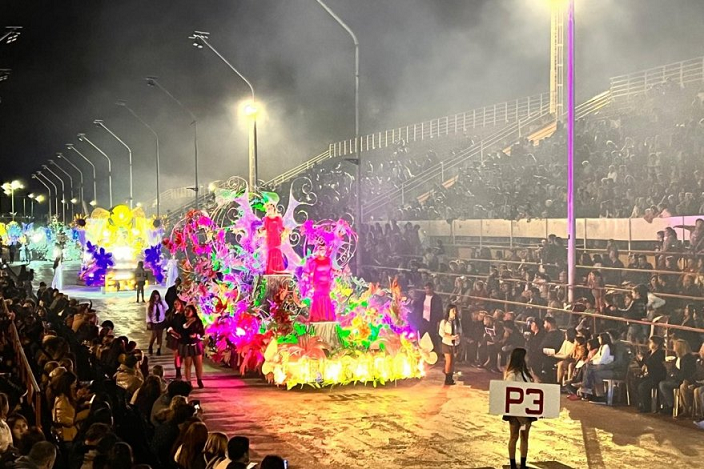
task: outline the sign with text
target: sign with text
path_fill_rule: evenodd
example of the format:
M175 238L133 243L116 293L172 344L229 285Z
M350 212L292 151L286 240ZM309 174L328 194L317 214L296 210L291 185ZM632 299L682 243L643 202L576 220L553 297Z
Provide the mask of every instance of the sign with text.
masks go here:
M490 414L501 415L507 415L519 417L558 418L560 409L560 385L550 384L505 381L495 380L490 382Z

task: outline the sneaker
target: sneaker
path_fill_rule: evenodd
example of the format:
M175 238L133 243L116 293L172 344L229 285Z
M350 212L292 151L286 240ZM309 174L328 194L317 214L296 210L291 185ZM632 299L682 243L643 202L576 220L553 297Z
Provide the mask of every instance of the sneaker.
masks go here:
M700 420L702 421L694 421L693 423L699 428L703 430L704 430L704 420Z

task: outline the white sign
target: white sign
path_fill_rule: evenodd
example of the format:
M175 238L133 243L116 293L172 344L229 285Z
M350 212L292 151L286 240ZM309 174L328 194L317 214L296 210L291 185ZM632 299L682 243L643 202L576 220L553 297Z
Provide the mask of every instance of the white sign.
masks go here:
M490 384L490 414L499 415L506 415L520 417L555 418L559 417L560 405L560 387L556 384L548 384L492 380Z

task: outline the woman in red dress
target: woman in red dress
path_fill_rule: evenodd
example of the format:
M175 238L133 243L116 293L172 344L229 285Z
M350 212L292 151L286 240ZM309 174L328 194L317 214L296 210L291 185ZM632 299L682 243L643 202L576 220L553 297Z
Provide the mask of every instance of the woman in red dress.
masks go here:
M282 217L277 213L276 206L272 203L266 204L266 215L263 222L266 238L267 260L265 275L279 274L285 271L284 259L281 251L282 237L285 229Z
M319 248L314 257L310 261L310 266L312 278L313 292L309 317L309 322L318 322L335 321L335 309L330 295L332 286L332 263L324 248Z

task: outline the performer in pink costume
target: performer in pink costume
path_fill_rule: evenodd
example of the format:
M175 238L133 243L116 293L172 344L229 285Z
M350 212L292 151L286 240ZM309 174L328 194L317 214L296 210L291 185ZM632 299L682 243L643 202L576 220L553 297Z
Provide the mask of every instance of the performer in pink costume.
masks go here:
M309 317L309 322L318 322L335 321L335 311L333 303L330 296L332 285L332 263L330 258L325 251L325 247L320 247L316 252L315 257L309 260L312 278L313 293Z
M282 236L284 232L284 223L282 218L276 210L276 206L271 202L266 205L266 215L263 222L266 236L267 262L265 273L267 275L279 274L285 271L284 259L281 250L282 240Z

